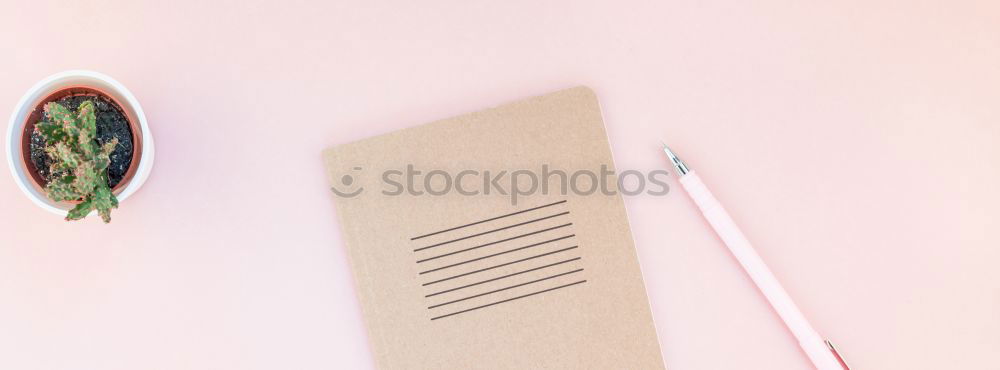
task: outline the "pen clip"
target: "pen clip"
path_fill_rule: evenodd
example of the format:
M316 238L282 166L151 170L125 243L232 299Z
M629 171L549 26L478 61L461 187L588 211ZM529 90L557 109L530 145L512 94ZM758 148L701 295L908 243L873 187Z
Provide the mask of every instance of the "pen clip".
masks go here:
M830 340L824 340L824 342L834 355L838 361L845 370L850 370L850 368L846 361L836 348Z

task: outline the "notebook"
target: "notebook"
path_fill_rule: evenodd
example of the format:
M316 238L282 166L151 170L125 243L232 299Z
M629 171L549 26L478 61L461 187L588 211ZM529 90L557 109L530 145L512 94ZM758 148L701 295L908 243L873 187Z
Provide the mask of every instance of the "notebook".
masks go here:
M578 369L583 368L647 369L664 367L621 195L617 194L617 182L600 180L601 171L615 169L596 94L587 87L576 87L327 149L323 154L333 198L376 364L383 369L512 368Z

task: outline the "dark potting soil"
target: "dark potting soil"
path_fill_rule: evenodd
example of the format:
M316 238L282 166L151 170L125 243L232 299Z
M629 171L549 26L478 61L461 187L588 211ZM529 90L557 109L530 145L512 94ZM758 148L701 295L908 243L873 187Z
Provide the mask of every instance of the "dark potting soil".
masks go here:
M118 144L110 155L110 164L107 170L109 187L113 188L123 179L131 164L133 150L132 133L125 114L121 107L105 96L68 96L55 101L75 113L76 113L80 104L85 101L92 101L95 107L97 135L96 140L102 145L114 138L118 138ZM30 159L42 177L47 179L49 175L50 160L44 151L45 139L36 131L31 134L30 151Z

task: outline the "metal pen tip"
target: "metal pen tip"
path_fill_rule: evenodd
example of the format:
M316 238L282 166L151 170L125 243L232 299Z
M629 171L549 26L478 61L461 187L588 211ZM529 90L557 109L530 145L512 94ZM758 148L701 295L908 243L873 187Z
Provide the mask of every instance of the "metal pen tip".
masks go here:
M677 170L679 175L684 175L690 172L689 168L686 165L661 139L663 150Z

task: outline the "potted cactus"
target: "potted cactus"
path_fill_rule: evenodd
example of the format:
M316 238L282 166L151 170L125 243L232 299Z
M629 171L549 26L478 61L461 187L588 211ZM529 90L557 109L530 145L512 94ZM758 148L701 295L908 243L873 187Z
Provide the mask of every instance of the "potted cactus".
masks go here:
M44 107L45 121L35 124L32 141L32 158L41 158L35 164L38 173L44 173L45 191L50 200L61 202L72 202L76 204L66 215L66 220L78 220L87 216L92 210L96 210L105 223L110 222L110 210L118 206L117 198L111 193L108 172L111 162L110 156L116 149L121 150L118 138L113 136L102 143L97 133L97 122L94 102L98 97L82 101L74 113L58 102L49 102ZM36 156L35 141L42 141L45 157Z
M47 78L31 89L22 100L11 118L7 141L8 159L11 170L21 189L37 204L50 211L63 214L66 220L78 220L96 212L105 223L110 222L111 210L118 207L119 203L138 189L148 176L152 166L152 139L142 111L134 97L121 85L109 77L90 71L69 71Z

